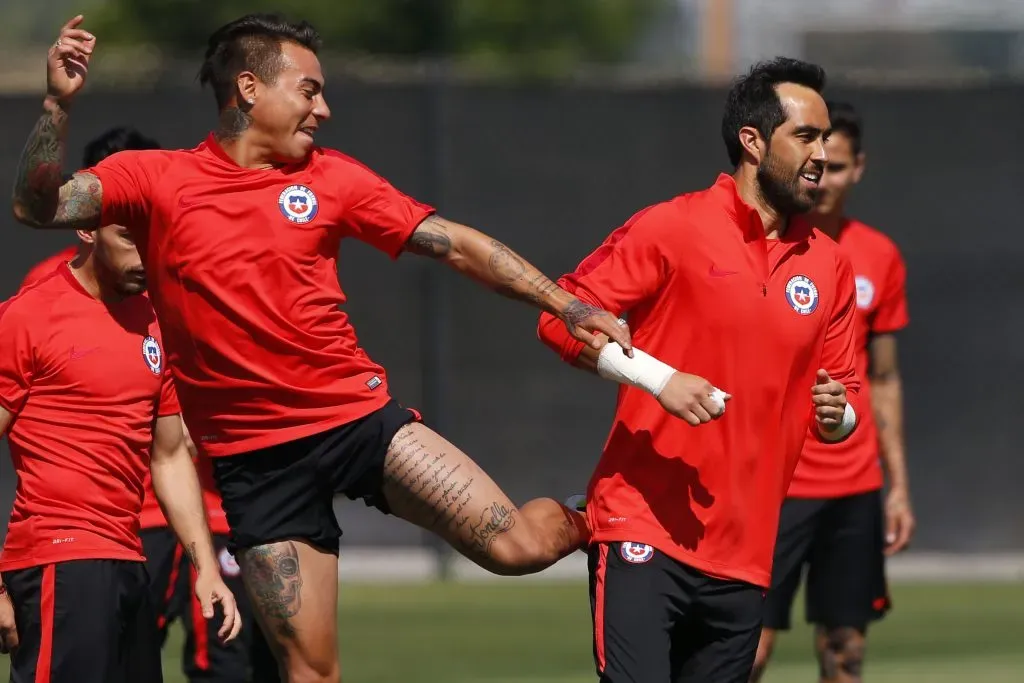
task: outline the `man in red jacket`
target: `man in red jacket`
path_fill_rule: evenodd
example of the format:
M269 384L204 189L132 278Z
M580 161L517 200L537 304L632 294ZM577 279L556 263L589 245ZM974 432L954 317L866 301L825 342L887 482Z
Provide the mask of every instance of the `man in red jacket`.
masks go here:
M754 662L781 504L806 437L838 442L854 430L859 383L854 364L855 287L851 267L833 242L799 216L813 207L826 157L824 145L831 125L821 94L826 76L819 66L782 58L758 65L732 85L721 127L734 172L704 191L682 195L639 212L560 282L583 301L630 318L635 357L625 357L614 342L590 351L559 330L557 318L541 316L539 336L567 361L622 384L612 430L588 489L586 512L593 531L590 566L597 669L604 683L746 682Z

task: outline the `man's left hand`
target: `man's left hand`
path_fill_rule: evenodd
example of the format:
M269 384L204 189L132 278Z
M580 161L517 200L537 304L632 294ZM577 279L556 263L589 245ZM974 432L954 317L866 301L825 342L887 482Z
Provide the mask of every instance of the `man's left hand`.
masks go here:
M617 342L627 356L632 357L632 348L630 331L628 326L625 322L621 322L609 312L587 303L578 299L573 299L559 315L565 324L569 332L574 338L595 349L601 349L604 343L595 333L605 334L611 341Z
M916 526L916 522L910 501L909 492L903 487L896 487L891 489L886 498L885 511L886 537L885 554L890 556L902 551L909 545Z

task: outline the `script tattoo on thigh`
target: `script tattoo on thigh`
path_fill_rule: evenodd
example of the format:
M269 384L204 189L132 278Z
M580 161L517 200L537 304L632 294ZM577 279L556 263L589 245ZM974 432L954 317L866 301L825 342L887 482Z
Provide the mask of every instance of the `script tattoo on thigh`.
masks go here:
M244 551L241 567L246 584L253 597L257 607L268 622L276 627L279 634L285 637L293 637L295 633L294 626L287 621L299 612L301 605L301 590L303 583L299 563L298 552L293 542L279 544L259 546Z
M466 551L487 556L496 537L512 529L515 523L514 508L508 502L494 501L481 512L474 512L472 488L474 477L460 477L461 464L451 465L446 459L446 452L431 451L417 439L413 429L406 427L397 434L390 447L385 468L385 481L411 510L416 517L415 521L440 534L459 543Z

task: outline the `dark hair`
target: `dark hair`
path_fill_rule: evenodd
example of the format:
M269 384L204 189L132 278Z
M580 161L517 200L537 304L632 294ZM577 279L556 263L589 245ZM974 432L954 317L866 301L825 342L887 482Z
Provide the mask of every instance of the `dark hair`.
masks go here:
M757 63L744 75L734 81L728 93L722 123L722 134L729 158L734 167L738 165L742 157L742 147L739 140L739 130L746 126L754 126L767 141L776 129L787 119L775 87L782 83L793 83L810 88L819 93L825 88L826 76L823 67L795 59L778 57L772 60Z
M89 168L107 157L124 150L134 150L161 149L160 144L155 140L145 136L134 128L124 126L112 128L90 141L85 147L83 158L83 168Z
M223 109L235 93L237 75L244 71L250 71L264 83L273 84L282 66L282 42L293 42L316 53L320 46L320 37L312 25L305 21L294 23L277 14L254 13L244 16L217 29L210 37L198 78L202 85L211 84L219 108Z
M831 129L833 133L841 133L849 139L854 156L860 154L862 147L862 119L853 105L846 102L836 101L828 101L827 106L831 123Z

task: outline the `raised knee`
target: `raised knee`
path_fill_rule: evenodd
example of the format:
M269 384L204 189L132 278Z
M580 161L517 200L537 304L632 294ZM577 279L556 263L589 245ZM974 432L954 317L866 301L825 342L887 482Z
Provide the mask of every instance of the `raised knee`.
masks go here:
M761 680L771 658L774 648L774 631L764 629L761 634L756 653L755 659L750 678L750 683L756 683Z
M287 683L341 683L339 663L335 660L305 661L289 660L286 665Z
M491 549L490 558L493 566L492 571L497 574L507 576L517 576L538 572L554 563L558 558L557 551L532 534L524 533L515 535L509 534L506 538L497 539Z

